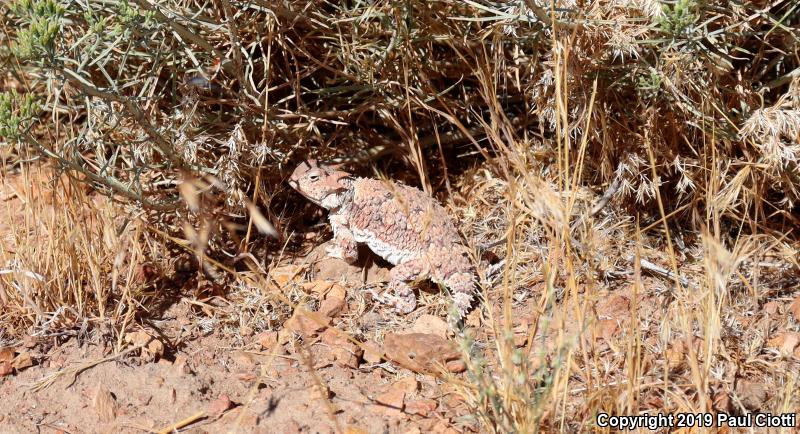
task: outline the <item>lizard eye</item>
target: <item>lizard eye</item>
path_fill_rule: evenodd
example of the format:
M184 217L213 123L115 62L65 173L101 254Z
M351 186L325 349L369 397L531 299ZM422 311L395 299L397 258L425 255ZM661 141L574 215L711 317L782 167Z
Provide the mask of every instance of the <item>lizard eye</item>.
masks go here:
M313 174L309 176L309 180L313 182L317 182L315 181L319 180L319 175L315 174Z

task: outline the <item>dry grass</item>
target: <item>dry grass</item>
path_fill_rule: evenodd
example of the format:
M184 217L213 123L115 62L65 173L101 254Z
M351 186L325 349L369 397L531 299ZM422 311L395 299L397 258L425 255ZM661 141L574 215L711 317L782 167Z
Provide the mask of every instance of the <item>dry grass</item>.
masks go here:
M282 184L287 168L306 156L346 162L362 175L378 172L418 186L447 201L479 258L486 247L503 261L497 265L481 264L484 300L461 343L471 366L464 378L450 378L471 409L462 427L499 432L588 431L597 413L799 411L800 350L785 342L798 330L799 297L800 103L800 12L794 2L595 1L590 3L525 1L500 5L492 2L213 2L136 0L129 2L43 2L39 9L21 0L2 7L1 55L8 71L0 104L4 183L20 170L24 180L42 167L26 160L41 155L68 172L54 183L19 183L4 202L10 221L0 254L3 340L27 334L86 333L102 323L114 341L143 316L156 315L166 299L154 288L193 288L202 328L275 329L307 303L302 291L276 298L263 275L307 248L303 237L322 217ZM188 280L175 277L187 252L200 261ZM207 304L224 286L239 308ZM358 310L342 327L358 338ZM441 313L445 308L423 300L422 307ZM35 95L37 105L19 95Z
M87 192L82 183L55 172L46 166L34 165L3 177L3 247L0 251L0 261L3 265L0 292L4 307L1 321L9 337L22 335L49 336L86 334L92 324L103 324L109 317L119 324L130 324L142 313L143 301L148 298L146 259L154 257L150 238L145 229L146 225L137 211L126 211L126 207Z

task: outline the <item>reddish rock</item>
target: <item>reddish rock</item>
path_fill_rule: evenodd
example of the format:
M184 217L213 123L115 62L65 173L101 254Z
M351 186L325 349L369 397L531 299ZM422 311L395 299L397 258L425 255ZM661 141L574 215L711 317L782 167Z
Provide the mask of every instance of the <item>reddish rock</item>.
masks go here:
M383 351L376 343L372 342L366 342L362 345L364 348L363 358L366 363L373 364L381 363Z
M449 327L445 321L438 317L433 315L426 314L421 316L415 321L410 330L411 332L416 333L432 334L445 339L448 337Z
M439 371L443 367L451 372L460 372L465 365L460 360L461 355L454 342L446 340L436 335L416 333L406 334L396 334L390 333L385 336L384 349L387 358L414 372L429 373Z
M333 318L339 315L343 311L346 306L346 292L345 288L337 284L333 284L325 295L324 300L320 303L319 312L326 317Z
M321 331L325 329L330 322L330 318L323 316L316 312L304 311L300 312L296 312L284 325L286 329L307 338L315 336Z
M339 365L348 367L354 369L358 367L358 362L363 352L361 348L352 342L339 331L332 329L328 329L322 334L321 338L322 342L329 346L331 354L335 362Z
M422 416L423 417L428 417L438 407L438 403L434 400L428 399L423 399L419 400L413 401L405 403L405 412L409 414Z
M278 342L278 333L275 331L265 331L256 335L255 338L256 342L258 343L262 350L271 350Z
M210 403L207 408L208 413L213 416L218 416L230 409L234 407L234 404L226 394L222 394L215 400Z
M9 375L13 372L13 368L11 363L7 361L4 361L0 362L0 377Z

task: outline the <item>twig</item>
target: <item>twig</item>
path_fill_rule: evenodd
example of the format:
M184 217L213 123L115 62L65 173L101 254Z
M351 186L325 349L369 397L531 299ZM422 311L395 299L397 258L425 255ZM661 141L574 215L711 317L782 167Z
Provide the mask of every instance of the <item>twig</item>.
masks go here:
M581 226L585 221L585 220L598 214L610 201L620 188L622 183L622 177L621 162L616 171L615 178L603 194L595 204L589 211L590 212L584 214L573 223L570 228L571 232L575 231L577 227Z
M59 70L71 84L83 90L87 95L101 98L107 101L112 101L122 104L131 115L153 141L160 152L179 168L186 166L181 158L176 154L171 143L160 134L156 128L149 120L146 114L130 99L115 93L109 92L96 87L84 77L77 73L67 68L60 68Z
M76 163L61 156L38 141L32 135L26 134L25 140L37 147L43 153L48 157L54 159L65 168L83 174L91 180L108 188L113 192L123 197L139 202L143 207L160 211L171 211L177 209L182 205L180 201L164 202L154 202L146 198L141 193L133 191L120 181L113 177L109 176L102 176L88 170ZM101 194L106 194L98 189Z
M399 146L395 143L383 137L377 136L371 137L370 140L381 142L374 146L366 148L360 151L355 155L338 157L330 160L332 163L341 164L362 164L377 160L387 155L406 150L405 146ZM419 138L419 148L424 149L438 144L448 146L470 141L487 135L486 130L483 126L478 126L464 131L456 130L438 133L434 132ZM528 126L523 116L511 117L511 126L516 130L520 130ZM515 102L517 99L511 98L505 102Z
M641 269L649 272L656 275L675 281L676 279L676 275L672 272L657 265L643 258L639 261ZM682 286L686 287L689 286L689 280L681 276L677 276L680 281ZM633 263L633 257L628 259Z
M68 373L72 375L72 379L70 385L74 382L79 374L84 371L100 364L111 361L137 350L144 348L144 345L138 345L138 346L130 348L117 354L93 361L85 363L75 367L64 368L45 377L35 382L31 386L31 390L35 391L39 391L53 384L60 377Z
M187 418L166 427L157 432L160 434L168 434L172 433L201 419L206 417L206 413L203 411L201 411Z

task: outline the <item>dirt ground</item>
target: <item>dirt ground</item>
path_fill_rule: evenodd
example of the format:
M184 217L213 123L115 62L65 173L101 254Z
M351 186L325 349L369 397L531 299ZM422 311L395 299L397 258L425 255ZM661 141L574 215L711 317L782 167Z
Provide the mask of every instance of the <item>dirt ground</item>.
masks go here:
M453 419L463 412L463 406L441 381L430 375L418 374L388 362L361 356L350 358L342 355L342 347L353 353L360 352L329 333L314 330L305 345L295 341L279 345L276 333L227 333L217 328L205 331L191 320L193 304L186 299L175 302L163 315L163 320L149 324L148 335L155 335L158 342L166 343L166 350L157 345L152 352L133 350L119 357L106 358L113 352L113 342L104 346L90 343L97 340L90 336L29 339L17 346L17 353L29 354L34 364L15 375L0 377L0 394L9 405L0 406L0 433L23 433L156 432L198 414L200 420L179 431L197 433L240 432L330 433L335 432L452 432ZM362 269L334 260L325 260L317 264L316 273L325 276L339 272L343 282L364 277ZM375 312L362 315L358 325L364 329L375 328L381 320ZM386 267L373 266L368 271L378 278L386 273ZM435 318L429 315L416 325Z

